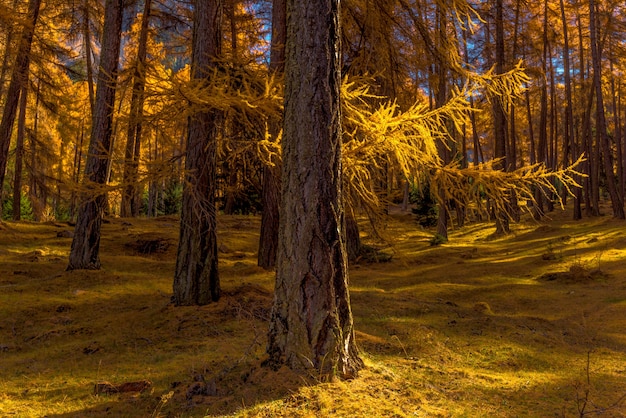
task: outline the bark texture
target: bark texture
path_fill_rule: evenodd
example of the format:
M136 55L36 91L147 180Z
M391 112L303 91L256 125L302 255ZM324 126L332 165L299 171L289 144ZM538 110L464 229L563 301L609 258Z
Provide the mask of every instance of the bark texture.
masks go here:
M79 209L69 259L68 270L83 269L100 269L99 249L102 218L106 204L106 195L101 187L107 182L112 131L116 86L119 61L120 46L123 12L123 0L107 0L105 7L105 17L101 52L100 67L98 75L92 130L87 161L84 176L85 181L92 190L82 196L82 202Z
M274 305L272 311L268 344L269 364L275 368L285 364L294 370L313 370L318 376L350 378L363 366L356 349L349 295L342 200L341 165L339 0L316 0L305 2L287 1L287 28L285 106L281 215L279 233L279 245Z
M185 179L181 217L179 243L173 288L175 305L204 305L220 299L220 287L218 271L218 254L217 247L215 202L216 180L216 144L220 119L219 112L212 110L202 110L192 115L189 120L185 166ZM192 78L198 81L209 77L220 53L222 5L220 0L203 1L197 0L195 4L192 62Z

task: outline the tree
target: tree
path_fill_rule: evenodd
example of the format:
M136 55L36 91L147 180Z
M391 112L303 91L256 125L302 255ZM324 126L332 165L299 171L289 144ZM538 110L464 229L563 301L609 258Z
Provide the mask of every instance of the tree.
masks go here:
M121 217L135 217L139 215L140 203L139 188L137 182L143 122L144 94L146 79L146 61L149 23L151 10L151 0L144 0L144 5L139 34L136 61L133 66L133 75L132 94L125 152L124 176L123 181L124 186L121 204Z
M274 165L265 167L263 171L262 210L261 226L258 256L258 265L263 268L268 269L275 267L278 244L279 210L280 194L280 167L278 161L273 161ZM286 0L273 0L272 11L272 33L270 57L270 70L277 77L282 77L284 72L286 29ZM278 137L280 130L280 121L276 120L269 120L272 138Z
M186 172L183 193L183 202L180 225L180 234L173 288L174 294L174 302L177 306L184 305L203 305L220 299L220 292L216 227L215 199L216 183L216 146L221 116L218 110L209 108L196 110L189 118L185 166ZM196 82L200 85L209 79L218 65L217 60L221 50L221 30L222 4L221 0L195 0L194 27L192 43L192 82Z
M41 0L30 0L28 7L28 15L19 41L16 59L7 93L7 97L0 123L0 191L1 191L4 181L12 133L18 106L20 94L28 79L28 75L30 60L30 54L35 28L39 14Z
M285 112L283 128L283 163L281 213L275 294L271 317L268 347L268 364L276 368L284 364L295 370L311 370L328 377L338 376L347 378L355 375L363 365L356 348L348 287L347 260L343 219L341 152L341 101L339 0L316 0L305 2L290 0L287 4L287 32L285 82Z
M83 269L100 269L99 249L101 224L106 202L106 195L103 187L107 182L109 171L109 153L111 142L114 106L120 49L123 12L123 0L107 0L105 7L105 16L99 69L98 74L92 129L84 178L87 183L88 190L82 197L82 203L79 209L69 259L68 270Z
M596 6L594 0L589 0L589 15L590 25L589 29L592 58L593 76L593 81L596 97L596 114L597 122L596 133L601 151L601 156L608 192L610 196L614 218L625 219L624 204L617 189L617 183L614 171L613 157L610 142L607 131L602 87L601 83L602 79L601 50L597 38Z

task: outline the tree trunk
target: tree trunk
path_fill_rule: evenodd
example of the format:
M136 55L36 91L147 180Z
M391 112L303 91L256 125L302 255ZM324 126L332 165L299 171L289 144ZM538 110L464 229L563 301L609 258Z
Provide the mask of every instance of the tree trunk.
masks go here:
M564 75L566 103L564 122L563 166L568 167L571 161L577 159L578 149L575 145L574 136L574 123L573 110L572 87L570 67L570 54L568 28L565 11L564 1L560 0L560 6L563 34L564 34L563 57ZM576 195L573 201L573 219L578 220L582 218L581 204L581 200L578 194L579 190L578 187L575 191ZM578 183L582 182L580 176L575 176ZM570 160L570 153L572 157Z
M0 124L0 192L3 187L12 133L16 115L21 90L26 83L28 78L29 64L29 56L35 28L38 18L41 0L29 0L28 12L18 46L17 55L7 93L7 96Z
M590 40L592 56L593 76L593 82L595 87L596 99L596 112L597 124L596 131L600 145L602 162L605 173L608 192L610 196L614 218L625 219L624 205L617 190L617 186L613 163L613 158L611 146L607 131L601 80L602 80L602 69L601 56L597 41L595 0L589 0L590 24Z
M68 270L83 269L100 269L99 250L101 224L107 196L101 188L106 184L110 159L109 152L111 140L113 116L118 68L123 14L123 0L106 0L100 66L98 76L92 129L84 178L90 192L85 192L81 199L75 230L70 252Z
M216 149L221 115L215 110L201 110L189 116L185 169L186 169L180 226L180 234L173 288L174 294L174 302L177 306L184 305L204 305L220 299L220 287L218 271L218 262L215 197L216 187ZM211 76L214 67L221 52L221 32L222 4L221 0L195 0L194 27L192 46L192 80L204 80Z
M94 104L95 98L93 80L92 48L91 41L90 23L89 0L83 0L83 13L82 32L85 57L86 75L88 87L90 111L92 116L94 111Z
M325 378L354 376L363 365L356 348L348 287L348 278L342 198L340 76L341 65L339 0L314 0L306 2L291 0L287 4L287 39L282 190L281 215L279 231L279 246L274 303L272 310L268 343L269 365L276 368L284 364L293 369L312 371L318 376Z
M263 171L262 208L261 226L258 256L258 265L266 270L275 267L278 245L279 207L281 183L280 165L279 161L274 161L274 167L265 167ZM286 0L274 0L272 8L272 34L270 60L270 69L278 78L284 73L286 28ZM273 120L269 122L270 136L276 139L280 131L280 121Z
M131 98L129 121L125 151L123 182L124 186L121 203L121 217L135 217L139 215L141 199L138 181L138 173L143 123L144 91L145 87L146 63L148 33L151 8L151 0L144 0L144 6L138 43L138 48L133 77L133 86Z
M494 122L494 136L495 140L494 153L494 157L502 160L495 166L503 171L507 170L506 152L507 134L507 120L503 101L499 97L495 97L493 102ZM495 70L496 74L503 74L505 62L504 36L503 21L503 0L496 0L495 37ZM509 220L509 215L505 210L500 213L496 213L496 234L498 235L510 233Z
M22 89L19 107L18 128L15 155L15 169L13 191L13 220L20 220L21 218L22 174L24 150L25 125L26 117L27 97L28 87L26 82Z

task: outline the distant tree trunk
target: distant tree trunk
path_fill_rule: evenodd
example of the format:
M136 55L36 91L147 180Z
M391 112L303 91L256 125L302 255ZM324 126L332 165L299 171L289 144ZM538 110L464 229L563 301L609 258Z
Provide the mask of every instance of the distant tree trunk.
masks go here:
M221 292L218 271L215 194L216 190L216 148L221 116L217 110L203 110L194 112L189 118L185 168L186 169L180 227L180 234L173 288L175 305L203 305L219 300ZM212 70L217 64L216 59L221 53L221 36L222 0L195 0L194 27L192 46L192 80L204 80L211 76Z
M101 53L100 68L98 75L92 130L84 179L92 193L86 193L81 197L82 201L78 211L78 215L69 258L68 270L83 269L100 269L99 251L101 224L106 201L106 194L100 188L106 184L110 159L109 152L111 140L113 116L120 49L123 12L123 0L107 0L105 6L105 15Z
M493 102L495 146L494 147L494 157L502 160L496 166L503 171L507 170L506 152L507 134L507 122L504 104L500 98L496 97ZM496 74L504 74L505 58L503 18L503 0L496 0L495 35L495 70ZM510 234L509 217L507 210L500 213L496 213L496 234Z
M15 155L15 169L13 189L13 220L21 220L22 173L24 150L24 145L27 99L28 87L26 82L22 89L19 106L18 128Z
M93 115L95 97L93 79L92 49L91 42L90 19L89 6L89 0L83 0L83 10L82 33L85 57L86 75L88 87L90 111L90 114Z
M131 98L124 166L123 181L124 186L121 203L121 217L138 217L140 210L141 196L138 181L138 172L141 149L141 140L143 125L143 117L147 46L149 23L151 8L151 0L144 0L144 6L138 43L138 49L133 76L133 86Z
M278 243L279 209L281 182L280 184L280 166L278 161L273 161L275 165L271 167L265 167L263 171L262 208L261 226L258 256L258 265L266 270L275 267ZM270 69L277 77L281 77L284 71L286 32L286 0L274 0L272 8L272 34L270 58ZM275 139L280 131L280 120L269 120L270 136Z
M613 158L611 146L607 131L602 88L602 69L601 56L596 37L597 33L596 28L596 9L594 0L589 0L590 40L592 56L593 76L593 83L595 87L596 99L596 117L597 121L596 134L600 144L602 162L606 178L606 182L608 191L611 201L613 213L613 217L620 219L625 219L624 204L617 189L617 185L614 171Z
M579 98L582 103L587 103L583 109L580 144L581 146L581 152L585 153L586 160L583 164L583 174L587 175L583 181L583 188L585 204L585 211L587 216L599 216L599 200L598 173L595 155L591 138L591 110L593 103L593 85L588 93L585 90L585 61L582 20L579 12L577 17L579 60L580 93Z
M17 55L7 93L4 109L0 123L0 193L3 186L7 164L10 144L21 90L26 83L28 78L29 64L29 57L35 28L38 18L41 0L30 0L29 2L27 15L18 46Z
M437 235L448 241L448 223L450 218L449 207L449 203L446 198L446 190L437 190L438 196L437 200L439 205L437 225ZM438 84L436 90L435 107L440 108L445 105L447 98L447 64L443 59L439 59L436 65L437 77ZM437 5L437 34L436 39L437 47L443 50L445 40L447 36L445 13L441 5ZM438 154L445 165L451 161L449 148L449 144L442 141L437 141L437 148Z
M13 51L12 47L13 43L13 39L15 34L15 27L10 24L6 31L5 40L4 44L5 48L2 60L2 64L0 66L0 97L3 97L6 78L7 73L10 68L10 61ZM15 11L19 0L14 0L12 6L12 10Z
M353 377L363 365L356 348L348 287L348 278L342 198L340 75L341 61L339 0L312 0L307 2L291 0L287 2L287 39L283 157L282 196L277 269L274 303L271 316L268 346L268 364L276 369L284 364L293 369L312 371L321 378Z
M349 261L355 261L359 257L361 249L361 245L359 227L354 215L351 211L347 211L345 215L346 247L347 255Z
M578 156L578 147L575 146L574 135L574 123L573 110L572 87L570 67L570 54L568 28L565 12L564 1L560 0L560 7L563 33L564 35L563 58L566 101L564 124L564 139L563 166L566 167L570 165L570 152L574 161ZM573 203L573 219L578 220L582 218L581 203L582 194L580 193L581 188L574 189L575 196ZM576 176L576 182L581 182L580 176Z

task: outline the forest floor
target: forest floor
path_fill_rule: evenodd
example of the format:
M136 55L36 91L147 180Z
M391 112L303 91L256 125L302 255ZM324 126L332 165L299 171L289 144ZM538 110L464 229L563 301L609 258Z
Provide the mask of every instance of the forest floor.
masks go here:
M262 367L274 275L255 266L259 216L219 216L220 264L223 298L217 303L202 307L173 307L170 300L178 234L178 218L136 219L110 219L102 226L101 271L65 271L73 229L65 223L7 222L0 224L0 417L175 417L226 416L363 417L389 416L458 417L523 417L626 416L626 223L606 216L573 222L569 212L553 212L550 219L538 223L526 217L507 237L494 238L491 223L472 223L451 232L448 244L429 246L432 232L421 229L410 214L394 213L388 221L387 233L394 241L380 251L393 257L387 263L362 259L350 267L351 295L357 340L367 367L354 381L320 382L317 376L301 377L283 369L275 372ZM144 391L109 393L132 381ZM363 224L363 242L378 245Z

